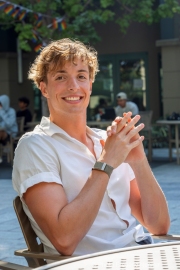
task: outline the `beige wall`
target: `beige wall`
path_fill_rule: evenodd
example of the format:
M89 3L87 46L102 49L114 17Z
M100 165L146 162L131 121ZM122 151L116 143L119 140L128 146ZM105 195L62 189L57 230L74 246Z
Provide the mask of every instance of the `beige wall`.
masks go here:
M173 112L177 112L180 113L180 40L178 39L174 39L172 40L160 40L156 42L157 46L161 47L162 57L163 79L163 100L164 114L164 118L165 118L170 114Z

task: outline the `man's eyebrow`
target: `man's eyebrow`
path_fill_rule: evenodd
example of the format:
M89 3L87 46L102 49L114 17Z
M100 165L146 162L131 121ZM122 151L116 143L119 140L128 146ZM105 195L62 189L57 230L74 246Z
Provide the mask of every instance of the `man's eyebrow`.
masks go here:
M77 71L80 72L84 72L88 73L90 71L82 69Z
M67 73L67 71L65 70L60 70L56 71L56 73ZM84 72L88 73L90 71L87 70L81 69L76 72Z
M59 70L57 71L55 72L57 73L68 73L64 70Z

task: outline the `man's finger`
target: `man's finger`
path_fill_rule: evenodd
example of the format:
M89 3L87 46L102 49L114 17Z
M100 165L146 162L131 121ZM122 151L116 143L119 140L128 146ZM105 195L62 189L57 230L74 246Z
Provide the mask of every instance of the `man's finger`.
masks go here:
M112 125L107 127L107 135L108 137L112 135L112 134L116 134L117 130L117 125L122 119L122 117L118 117L120 116L116 117L112 123Z
M118 123L117 129L116 133L117 131L117 133L123 130L126 126L129 120L131 120L132 113L130 112L126 113L124 113L124 117L122 119L120 123Z

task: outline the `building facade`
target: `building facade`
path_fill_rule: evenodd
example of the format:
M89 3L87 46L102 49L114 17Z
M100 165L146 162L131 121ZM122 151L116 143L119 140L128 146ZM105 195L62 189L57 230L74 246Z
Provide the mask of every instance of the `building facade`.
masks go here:
M98 52L100 70L93 85L93 90L88 111L88 121L94 118L94 110L97 105L100 98L105 98L109 106L116 106L116 97L117 93L122 91L127 93L129 99L135 102L138 106L140 110L153 110L153 121L165 117L175 111L180 112L179 105L180 93L179 89L180 81L179 71L180 67L179 61L180 53L177 25L179 21L178 16L172 19L164 20L159 23L150 26L140 23L133 23L129 28L126 34L122 34L118 26L112 22L102 25L95 26L102 40L93 46ZM36 113L39 120L41 116L41 98L40 93L27 78L27 75L30 64L36 56L34 52L30 53L21 52L18 48L16 41L16 37L12 30L0 31L0 95L7 94L11 100L11 106L17 109L19 96L26 96L31 100L30 107L31 111Z

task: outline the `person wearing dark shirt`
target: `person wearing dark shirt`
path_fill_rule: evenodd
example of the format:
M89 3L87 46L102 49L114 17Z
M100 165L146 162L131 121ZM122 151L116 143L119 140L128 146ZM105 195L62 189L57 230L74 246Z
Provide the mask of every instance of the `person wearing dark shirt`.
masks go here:
M109 107L107 102L106 99L102 98L99 99L99 104L96 106L95 111L96 115L95 113L95 118L97 121L101 121L102 119L102 121L111 120L115 119L116 115L115 111L113 107Z
M24 125L26 125L27 122L31 122L32 120L32 115L29 109L28 110L29 103L30 103L28 98L26 97L22 97L18 99L19 103L18 101L18 105L20 109L20 110L17 111L16 116L19 117L25 117L24 121ZM27 128L24 128L25 132Z

